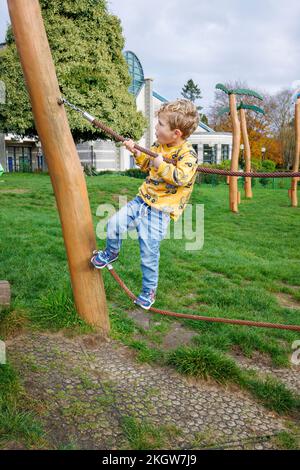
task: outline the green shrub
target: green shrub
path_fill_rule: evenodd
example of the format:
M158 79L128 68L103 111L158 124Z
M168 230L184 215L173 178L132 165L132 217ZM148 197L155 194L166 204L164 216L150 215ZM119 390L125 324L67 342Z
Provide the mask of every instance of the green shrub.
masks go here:
M262 169L262 165L261 161L254 158L251 161L251 167L252 171L256 172Z
M262 163L262 167L263 171L268 172L274 172L276 167L276 163L274 161L270 160L264 160Z
M141 171L139 168L132 168L124 171L124 175L126 176L138 178L143 179L145 179L146 173Z
M269 183L270 182L269 178L259 178L259 181L262 186L266 187Z
M196 179L196 182L200 184L208 184L217 185L223 182L224 184L226 181L226 176L221 175L211 174L201 173L199 172ZM210 164L206 163L199 165L202 167L221 169L229 169L227 163L224 163L229 161L231 160L227 160L219 164Z

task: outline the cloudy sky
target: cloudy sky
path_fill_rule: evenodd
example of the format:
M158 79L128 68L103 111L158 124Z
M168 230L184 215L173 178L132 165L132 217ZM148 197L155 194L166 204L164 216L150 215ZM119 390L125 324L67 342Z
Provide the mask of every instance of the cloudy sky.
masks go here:
M118 0L108 0L108 6L110 11L120 17L126 41L126 48L135 52L143 65L145 76L154 78L154 90L171 100L179 97L183 86L190 77L201 87L203 99L201 103L205 110L213 101L215 83L233 80L246 80L250 87L274 93L284 87L291 87L300 84L300 29L299 25L300 11L300 0L290 0L286 3L281 0L184 0ZM9 20L7 11L6 0L0 0L0 42L4 40L6 27Z

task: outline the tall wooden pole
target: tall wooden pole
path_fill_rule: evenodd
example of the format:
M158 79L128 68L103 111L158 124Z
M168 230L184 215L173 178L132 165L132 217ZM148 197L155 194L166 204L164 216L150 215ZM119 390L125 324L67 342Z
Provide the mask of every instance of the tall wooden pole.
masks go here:
M238 171L238 163L240 147L240 142L241 134L240 123L238 118L238 114L236 106L236 97L233 93L229 95L230 113L233 130L233 142L231 162L231 171ZM238 205L240 198L238 190L238 182L237 177L232 177L231 175L229 182L229 195L230 211L237 213L238 211Z
M58 105L57 101L60 96L58 83L38 0L8 0L8 6L17 48L31 101L36 126L46 157L50 176L58 207L67 254L76 308L81 317L88 323L96 327L106 336L109 331L109 324L105 292L101 275L90 267L90 259L92 251L96 248L96 243L86 185L84 176L73 139L71 134L64 107Z
M295 155L292 172L299 172L300 146L300 98L297 98L295 106L295 134L296 138ZM297 187L299 179L300 178L296 177L291 180L291 187L289 191L289 195L291 202L292 207L298 207Z
M251 172L251 152L248 134L246 116L245 109L241 108L239 112L240 114L241 129L244 146L245 169L245 172ZM249 177L245 177L245 183L244 187L245 191L245 197L248 198L252 198L252 187L251 178Z

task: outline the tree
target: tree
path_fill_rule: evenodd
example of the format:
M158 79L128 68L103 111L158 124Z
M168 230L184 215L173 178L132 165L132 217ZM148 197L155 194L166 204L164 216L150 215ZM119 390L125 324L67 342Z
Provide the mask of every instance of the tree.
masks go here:
M197 84L195 84L193 80L189 79L182 89L181 93L184 98L189 100L195 103L196 100L201 99L202 99L201 92L201 91ZM196 109L200 110L203 108L199 105Z
M295 141L294 118L294 110L292 104L292 97L293 93L292 90L287 89L283 89L274 95L270 95L266 96L266 105L269 131L279 143L280 147L280 155L285 167L289 169L292 167L293 161L295 154Z
M105 0L45 0L40 0L41 8L62 94L79 106L85 109L121 134L136 139L140 138L146 125L146 121L140 112L136 111L135 98L127 91L131 81L127 64L122 52L124 42L120 20L108 12ZM21 135L36 135L35 127L28 95L26 89L11 29L9 27L6 37L6 47L0 52L0 79L5 83L7 95L6 105L0 105L0 127L6 132L14 132ZM76 113L67 110L71 129L75 141L100 139L107 139L107 135L100 130L94 128Z
M276 115L275 110L279 103L274 107L274 95L272 97L265 92L258 91L264 96L264 108L265 114L256 114L252 113L247 116L247 125L249 136L249 140L251 147L251 152L254 159L261 160L262 156L262 147L266 148L266 156L278 165L282 165L283 161L283 156L282 145L279 134L275 130L274 120ZM220 90L216 90L214 103L210 108L208 117L211 125L216 131L223 132L231 132L232 130L229 114L219 115L219 109L228 105L228 97ZM248 88L247 82L243 81L238 81L234 82L229 82L225 84L228 89L240 89ZM257 101L255 97L247 96L247 103L251 105L255 105Z
M193 79L189 79L182 89L181 95L186 99L187 99L195 103L196 100L201 99L202 99L201 92L201 91L198 85L194 83ZM205 114L199 113L200 115L200 120L206 124L208 124L208 120ZM204 108L203 107L199 105L197 106L196 106L198 111L202 111L200 110Z

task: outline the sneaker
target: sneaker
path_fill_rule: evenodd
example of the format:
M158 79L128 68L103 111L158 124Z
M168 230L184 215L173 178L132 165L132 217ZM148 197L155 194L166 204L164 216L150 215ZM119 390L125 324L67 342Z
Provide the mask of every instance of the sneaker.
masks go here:
M134 301L135 304L147 310L152 306L155 301L155 290L151 290L150 292L148 291L149 292L142 291L142 292Z
M118 258L118 253L110 253L106 250L102 251L95 251L93 254L95 255L91 258L91 262L96 269L102 269L108 265L109 264L117 260Z

